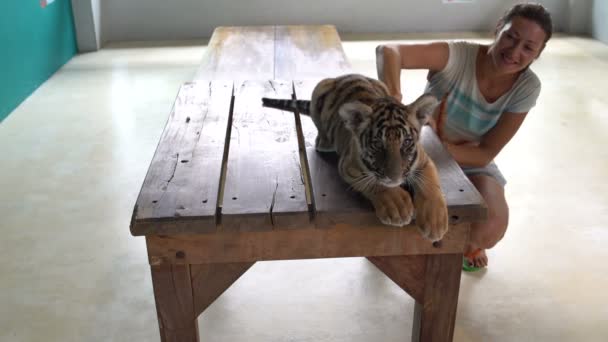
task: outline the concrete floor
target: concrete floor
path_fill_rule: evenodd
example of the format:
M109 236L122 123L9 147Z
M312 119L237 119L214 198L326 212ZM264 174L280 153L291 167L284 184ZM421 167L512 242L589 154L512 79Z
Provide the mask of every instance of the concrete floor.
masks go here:
M0 341L159 341L159 335L144 239L130 236L128 225L137 195L180 83L191 79L205 49L203 41L178 44L114 44L98 52L76 56L0 124L1 167L0 172L0 250L4 260L0 265ZM543 82L542 96L515 138L496 159L509 181L506 189L512 212L508 234L497 247L489 251L490 264L486 272L463 274L454 341L608 341L608 177L608 46L589 39L563 36L554 38L533 67ZM343 259L258 263L198 318L202 341L278 341L305 342L410 341L414 301L364 259ZM375 76L374 48L379 42L418 39L422 36L343 37L346 52L356 72ZM407 71L404 77L406 101L419 95L424 85L424 71ZM423 39L464 38L487 42L483 37L468 35L426 35Z

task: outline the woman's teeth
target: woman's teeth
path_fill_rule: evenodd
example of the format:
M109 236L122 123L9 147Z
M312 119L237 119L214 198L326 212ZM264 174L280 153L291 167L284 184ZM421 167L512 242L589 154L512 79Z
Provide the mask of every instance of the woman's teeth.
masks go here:
M502 54L503 61L507 64L511 64L512 65L517 64L516 62L506 56L507 55Z

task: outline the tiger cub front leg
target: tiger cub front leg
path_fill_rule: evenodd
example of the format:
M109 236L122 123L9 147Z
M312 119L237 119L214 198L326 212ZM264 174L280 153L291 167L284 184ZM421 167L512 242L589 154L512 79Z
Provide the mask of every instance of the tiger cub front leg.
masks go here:
M400 187L386 187L380 184L364 185L356 181L364 176L360 166L357 165L358 161L345 158L341 158L339 165L339 172L342 178L356 191L363 195L372 202L376 215L383 224L402 227L410 223L414 216L414 205L411 195L404 189Z
M447 205L440 186L439 177L434 163L425 155L420 171L422 174L421 180L415 186L415 195L414 204L416 208L416 224L421 231L423 236L432 241L437 241L441 239L448 230L448 218Z
M380 187L374 193L366 195L371 201L375 209L376 215L383 224L402 227L408 224L412 221L414 214L414 205L410 194L404 189L400 187Z

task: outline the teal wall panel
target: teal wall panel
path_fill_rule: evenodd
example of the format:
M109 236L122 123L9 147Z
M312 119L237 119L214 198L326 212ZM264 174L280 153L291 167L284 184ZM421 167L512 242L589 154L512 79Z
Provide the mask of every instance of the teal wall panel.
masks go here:
M44 8L40 5L40 0L0 0L0 121L4 120L18 105L72 57L76 54L77 49L72 9L70 0L56 0Z

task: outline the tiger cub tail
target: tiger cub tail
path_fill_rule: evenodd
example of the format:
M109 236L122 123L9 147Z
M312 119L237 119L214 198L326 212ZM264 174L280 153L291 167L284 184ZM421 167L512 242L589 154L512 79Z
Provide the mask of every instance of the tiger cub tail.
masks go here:
M298 100L280 99L262 98L263 106L266 107L290 111L297 111L301 114L306 115L310 115L310 107L311 101L305 100Z

